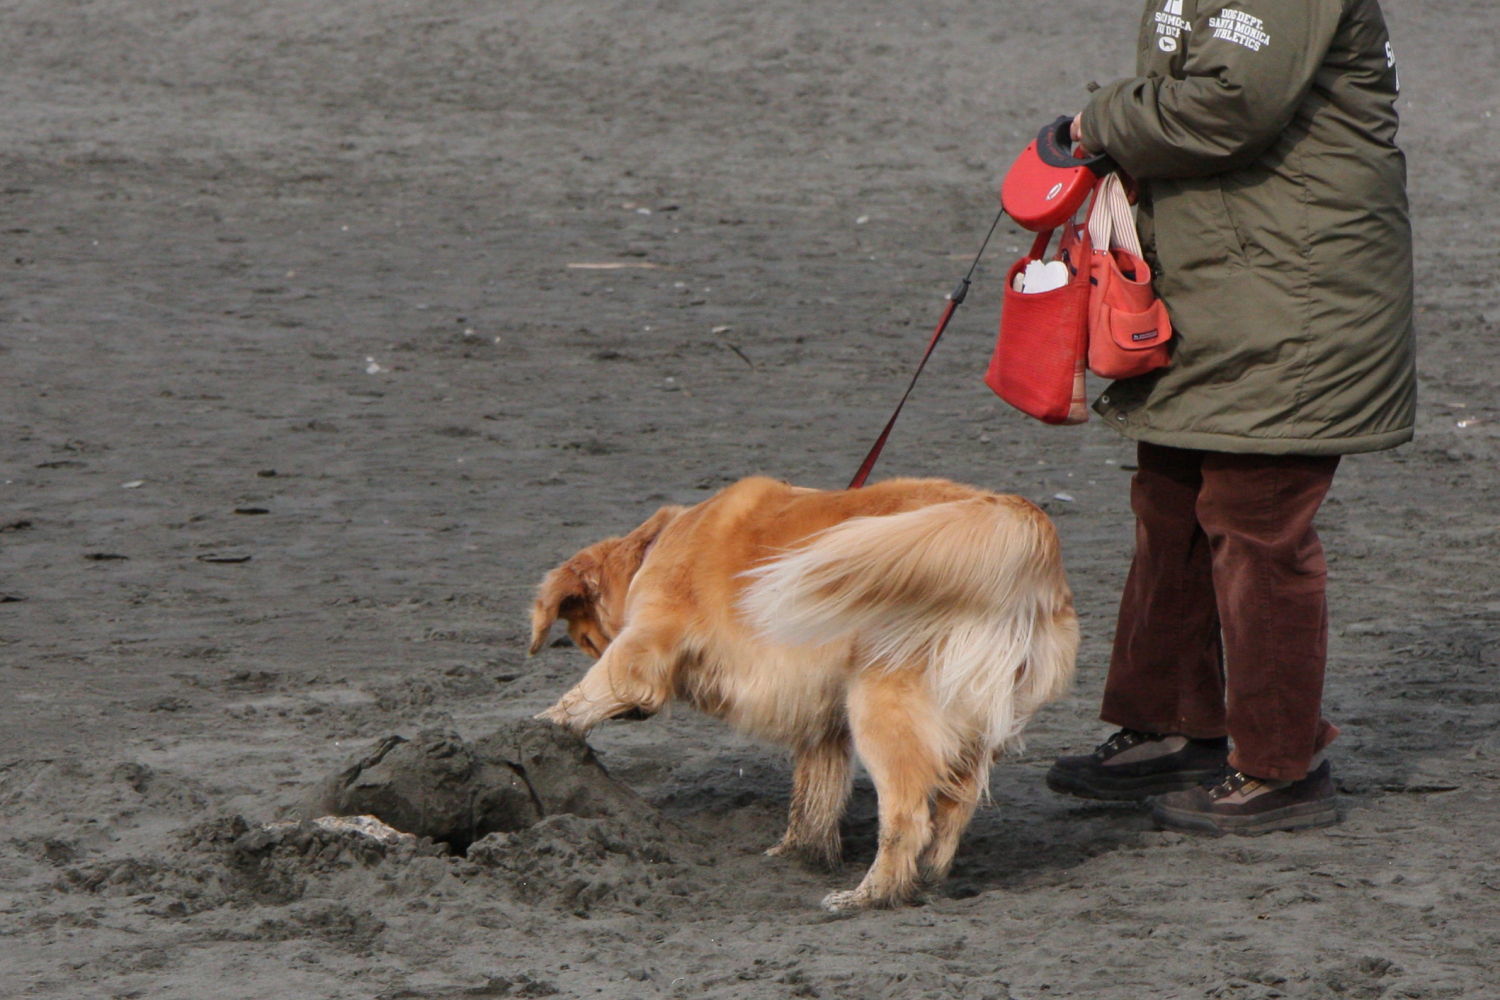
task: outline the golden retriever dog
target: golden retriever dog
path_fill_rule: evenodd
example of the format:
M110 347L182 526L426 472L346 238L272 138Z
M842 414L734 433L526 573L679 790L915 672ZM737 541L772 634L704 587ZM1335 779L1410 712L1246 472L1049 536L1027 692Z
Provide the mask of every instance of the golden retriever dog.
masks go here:
M820 491L757 476L740 481L694 507L663 507L629 534L588 546L545 576L532 609L531 653L540 649L559 616L576 644L598 662L542 716L581 733L612 716L649 716L675 698L757 737L789 746L795 759L789 827L771 855L798 855L836 865L840 856L839 822L851 789L851 748L865 765L878 795L878 855L857 888L828 894L822 905L832 911L898 905L948 874L959 840L987 786L991 760L1015 743L1035 710L1064 693L1073 673L1079 630L1054 528L1042 510L1022 499L935 479L896 479L856 490Z

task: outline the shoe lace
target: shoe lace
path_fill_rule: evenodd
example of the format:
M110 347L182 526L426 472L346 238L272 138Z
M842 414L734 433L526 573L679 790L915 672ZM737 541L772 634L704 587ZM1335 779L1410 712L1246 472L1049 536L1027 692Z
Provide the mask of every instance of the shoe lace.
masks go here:
M1100 760L1105 760L1119 753L1145 742L1160 738L1158 735L1126 728L1123 728L1109 737L1094 750L1094 756Z
M1208 780L1205 784L1209 798L1213 800L1219 800L1235 793L1245 788L1246 786L1262 780L1243 772L1226 767L1224 771L1217 777Z

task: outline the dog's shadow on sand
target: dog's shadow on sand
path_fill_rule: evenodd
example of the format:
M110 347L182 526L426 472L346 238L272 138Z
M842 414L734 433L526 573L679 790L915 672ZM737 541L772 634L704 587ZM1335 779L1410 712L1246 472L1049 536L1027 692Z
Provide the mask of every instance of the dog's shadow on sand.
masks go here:
M992 803L980 808L964 837L947 884L937 890L940 896L966 898L991 891L1020 889L1073 881L1078 870L1093 859L1119 851L1139 850L1156 831L1147 809L1134 803L1096 803L1064 798L1043 789L1023 796L1004 797L997 791Z
M1075 870L1092 859L1119 850L1139 849L1154 831L1148 811L1140 805L1095 803L1056 795L1042 787L1040 771L1033 783L1031 774L995 779L990 801L981 805L963 838L950 878L934 892L939 897L963 899L987 893L1070 881ZM791 779L789 762L749 751L678 770L650 797L674 821L746 854L757 853L778 840L786 821ZM868 777L858 775L841 826L845 872L863 871L876 854L878 834L877 797Z
M964 835L947 882L934 888L935 897L963 899L998 890L1003 891L1071 881L1074 871L1092 859L1119 850L1137 850L1155 830L1147 809L1138 804L1095 803L1059 796L1042 788L1001 787L998 780L990 801L981 804ZM867 783L857 782L843 825L845 865L856 867L867 865L876 851L878 830L875 793Z

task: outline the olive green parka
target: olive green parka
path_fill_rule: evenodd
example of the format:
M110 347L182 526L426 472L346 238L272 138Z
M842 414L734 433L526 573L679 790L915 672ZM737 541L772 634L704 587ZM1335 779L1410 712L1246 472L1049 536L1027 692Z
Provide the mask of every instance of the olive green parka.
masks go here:
M1392 447L1412 438L1415 404L1411 242L1403 155L1395 144L1397 77L1390 41L1377 0L1149 0L1140 31L1137 76L1102 88L1089 101L1080 123L1085 146L1106 152L1143 186L1139 223L1160 295L1170 311L1176 338L1170 368L1111 384L1094 406L1108 422L1129 437L1171 447L1269 454L1344 454Z

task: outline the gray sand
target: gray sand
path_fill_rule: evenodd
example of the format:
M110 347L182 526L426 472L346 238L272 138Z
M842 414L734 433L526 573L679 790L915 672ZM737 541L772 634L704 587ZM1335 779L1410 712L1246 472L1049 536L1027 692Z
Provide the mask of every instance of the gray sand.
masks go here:
M1137 3L579 3L6 2L0 120L5 281L0 287L0 598L0 995L45 998L839 997L844 998L1492 998L1499 969L1500 642L1496 243L1500 28L1491 0L1390 0L1418 238L1422 405L1415 444L1345 462L1320 523L1332 563L1333 638L1327 712L1345 730L1333 753L1347 820L1329 831L1213 842L1154 832L1142 811L1060 799L1042 786L1047 763L1099 740L1096 704L1130 542L1125 443L1098 424L1049 429L1011 412L982 387L1003 270L1027 237L1005 226L895 433L877 475L944 475L1045 503L1061 530L1085 635L1077 692L1039 717L1026 752L999 766L949 883L924 906L833 921L815 905L828 888L851 886L874 853L874 796L861 778L849 814L845 871L832 875L761 856L781 832L790 780L786 758L685 710L595 731L597 759L641 811L590 815L558 810L477 837L466 856L287 821L316 785L391 735L452 734L466 746L549 705L586 667L566 644L524 660L528 594L543 572L583 545L756 471L815 486L842 486L882 423L990 217L998 174L1042 122L1078 107L1086 83L1128 70Z

